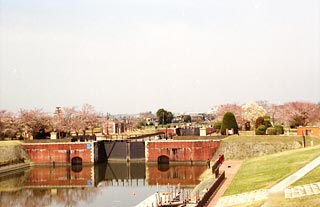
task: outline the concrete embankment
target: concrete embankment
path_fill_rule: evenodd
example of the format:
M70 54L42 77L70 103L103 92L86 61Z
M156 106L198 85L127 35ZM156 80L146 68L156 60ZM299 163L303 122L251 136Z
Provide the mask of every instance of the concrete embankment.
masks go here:
M23 147L22 143L18 141L2 141L4 142L0 142L0 173L8 173L8 172L16 170L25 168L30 166L30 160L28 156Z

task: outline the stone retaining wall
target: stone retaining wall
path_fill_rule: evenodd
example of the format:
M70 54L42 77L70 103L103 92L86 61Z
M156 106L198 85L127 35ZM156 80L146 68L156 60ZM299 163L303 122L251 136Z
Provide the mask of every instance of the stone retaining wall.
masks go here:
M22 145L6 145L4 146L0 146L0 167L2 166L6 166L11 164L24 163L24 162L29 160L29 158Z
M302 146L300 142L294 141L287 143L279 141L277 142L243 142L239 141L235 142L227 142L221 141L220 146L215 156L219 154L224 154L226 159L242 160L243 159L260 156L267 155L289 150L301 148Z

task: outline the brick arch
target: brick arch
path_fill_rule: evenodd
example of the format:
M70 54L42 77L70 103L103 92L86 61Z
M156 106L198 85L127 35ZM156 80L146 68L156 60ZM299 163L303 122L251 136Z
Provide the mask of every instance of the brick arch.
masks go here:
M82 164L82 158L78 156L76 156L71 159L71 164L73 165Z
M158 157L158 164L162 164L167 163L168 165L170 160L169 156L166 155L162 155Z

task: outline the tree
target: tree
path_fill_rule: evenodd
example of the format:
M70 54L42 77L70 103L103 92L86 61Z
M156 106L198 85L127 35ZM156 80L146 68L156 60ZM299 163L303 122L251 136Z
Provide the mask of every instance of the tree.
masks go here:
M4 110L0 111L0 137L6 138L4 137L14 138L18 132L18 123L17 119L13 113Z
M255 128L257 128L261 125L264 125L264 118L260 116L260 117L257 118L255 122Z
M191 116L189 115L184 115L183 117L183 121L186 123L191 123Z
M162 108L160 109L156 112L156 115L158 119L159 124L166 124L171 123L172 119L173 119L173 115L172 112L168 111L166 111L166 110Z
M235 134L238 134L238 126L237 122L233 113L229 112L226 112L224 116L222 121L221 128L221 133L222 135L226 135L226 132L227 128L229 130L233 129Z
M93 134L93 130L94 128L99 126L98 121L98 115L93 106L88 104L84 104L81 111L79 113L79 120L83 122L83 126L84 126L82 130L83 130L84 134L86 129L90 129L92 134Z
M18 116L19 122L19 128L22 133L31 133L36 139L39 138L44 138L48 136L48 132L53 129L51 129L51 117L46 113L42 111L42 109L25 110L21 109L19 112L19 118Z
M259 116L264 117L262 116L266 115L266 110L261 106L256 103L250 103L242 106L242 108L244 112L244 118L249 121L250 121L251 126L254 126L255 121Z
M260 126L256 128L255 133L257 135L265 135L266 133L266 129L267 129L264 125L260 125Z
M214 112L215 110L215 120L218 121L222 121L224 114L228 112L232 112L234 114L238 124L241 128L246 122L246 120L245 120L243 115L243 111L242 107L236 104L226 104L215 107Z
M305 125L303 126L315 124L320 121L320 108L317 104L306 102L289 102L284 104L281 108L281 114L280 119L281 117L281 122L288 126L295 127L299 126L300 125Z

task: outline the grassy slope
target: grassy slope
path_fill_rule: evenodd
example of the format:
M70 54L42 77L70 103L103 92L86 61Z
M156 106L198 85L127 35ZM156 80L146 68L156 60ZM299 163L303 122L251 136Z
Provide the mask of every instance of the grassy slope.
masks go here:
M278 142L280 141L285 143L294 142L292 141L302 142L303 140L301 136L288 136L282 135L284 136L274 135L268 135L246 136L242 135L238 136L236 135L232 135L222 140L225 142ZM314 145L320 145L320 138L318 137L312 137L308 136L307 138L306 136L306 146L310 146L312 140Z
M319 182L320 182L320 166L317 167L313 170L307 174L302 178L300 179L296 182L291 185L291 187L293 186L297 186L301 185L314 183Z
M284 207L298 207L305 206L312 207L316 207L320 206L320 195L311 195L313 196L309 196L292 199L286 199L282 201L279 205L279 206Z
M260 189L264 189L269 188L278 182L296 171L315 158L320 155L320 146L288 151L271 155L253 158L245 160L243 164L234 178L231 184L223 196L230 195L252 191Z

